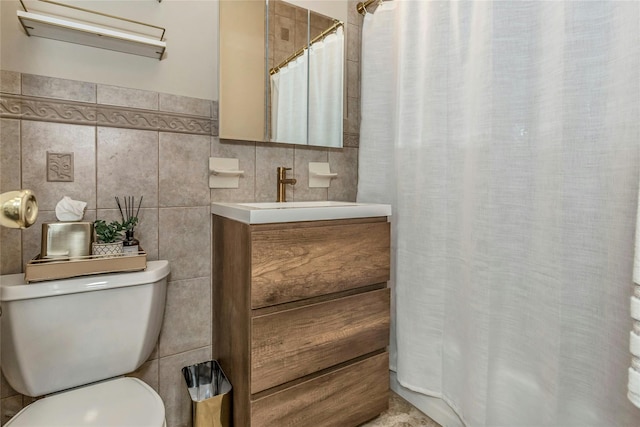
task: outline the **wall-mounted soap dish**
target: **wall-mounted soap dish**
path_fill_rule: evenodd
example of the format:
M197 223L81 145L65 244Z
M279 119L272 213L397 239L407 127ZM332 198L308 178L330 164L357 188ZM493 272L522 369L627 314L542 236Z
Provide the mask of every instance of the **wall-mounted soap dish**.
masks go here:
M336 173L331 173L329 163L315 162L309 162L309 188L329 188L331 179L335 178L339 175Z
M238 159L228 158L212 158L209 159L209 172L210 170L209 185L210 188L239 188L239 177L243 175L244 171L239 169L239 163Z

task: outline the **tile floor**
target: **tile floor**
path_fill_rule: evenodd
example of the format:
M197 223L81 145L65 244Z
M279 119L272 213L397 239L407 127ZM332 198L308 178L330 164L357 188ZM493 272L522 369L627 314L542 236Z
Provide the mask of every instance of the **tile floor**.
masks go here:
M359 427L441 427L440 425L414 407L395 393L390 391L389 410L385 412L378 417Z

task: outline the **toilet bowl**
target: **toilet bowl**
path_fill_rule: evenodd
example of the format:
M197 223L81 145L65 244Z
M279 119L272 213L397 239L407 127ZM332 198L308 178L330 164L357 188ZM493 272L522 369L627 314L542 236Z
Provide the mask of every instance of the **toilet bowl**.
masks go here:
M12 427L41 426L161 427L165 425L165 410L160 396L148 385L136 378L122 376L134 371L146 361L154 348L161 328L166 296L166 285L169 268L168 261L149 261L145 271L139 272L96 275L70 279L26 284L21 274L0 276L0 302L2 306L2 371L10 385L19 393L29 396L46 396L25 407L5 425Z

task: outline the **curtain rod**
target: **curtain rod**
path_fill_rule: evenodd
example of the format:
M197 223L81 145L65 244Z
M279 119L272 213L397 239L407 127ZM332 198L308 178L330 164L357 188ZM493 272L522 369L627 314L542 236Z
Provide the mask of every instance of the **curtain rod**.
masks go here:
M359 2L357 5L357 12L361 14L362 15L366 15L368 12L366 8L372 4L377 2L381 4L383 0L367 0L363 2Z
M343 25L343 22L337 20L334 24L312 39L309 44L301 48L294 53L286 59L276 66L270 69L270 76L276 73L290 62L302 54L305 50L316 42Z

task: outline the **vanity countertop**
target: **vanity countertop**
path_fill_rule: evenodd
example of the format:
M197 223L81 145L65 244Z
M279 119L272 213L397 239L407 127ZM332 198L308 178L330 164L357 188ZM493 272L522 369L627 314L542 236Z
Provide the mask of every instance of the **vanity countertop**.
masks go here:
M240 203L212 203L210 213L248 224L282 223L290 222L345 219L387 216L391 216L391 206L387 204L378 204L332 201L311 201L307 202L286 202Z

